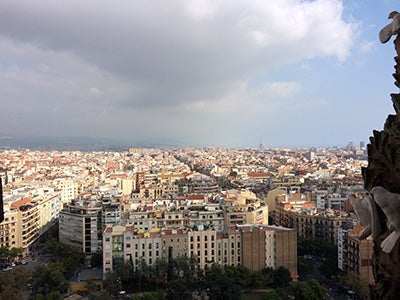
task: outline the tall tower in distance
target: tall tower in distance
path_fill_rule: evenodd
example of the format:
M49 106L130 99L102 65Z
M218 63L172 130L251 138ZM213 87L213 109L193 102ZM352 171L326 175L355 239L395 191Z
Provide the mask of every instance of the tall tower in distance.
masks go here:
M261 137L259 145L259 150L263 150L264 148L263 140Z

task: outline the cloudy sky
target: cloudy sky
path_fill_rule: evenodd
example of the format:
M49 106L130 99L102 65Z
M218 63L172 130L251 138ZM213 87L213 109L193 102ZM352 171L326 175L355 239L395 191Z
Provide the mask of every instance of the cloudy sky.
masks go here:
M132 0L41 0L37 1L1 0L0 8L0 137L13 137L28 134L32 136L84 136L113 138L130 141L168 141L176 144L200 146L255 147L262 141L265 146L314 146L345 145L350 142L368 141L373 129L381 130L387 115L394 112L389 94L397 91L392 77L395 53L392 40L384 45L378 41L378 32L390 21L386 18L392 10L400 10L399 1L351 0L238 0L232 1L202 0L196 1Z

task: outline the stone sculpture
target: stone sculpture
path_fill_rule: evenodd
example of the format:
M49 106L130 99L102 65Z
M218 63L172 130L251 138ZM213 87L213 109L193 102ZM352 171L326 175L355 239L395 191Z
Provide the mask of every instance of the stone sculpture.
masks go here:
M371 210L370 228L374 243L372 259L372 266L375 284L370 286L370 299L399 299L400 291L400 244L399 240L400 222L400 200L400 93L391 93L391 99L396 114L388 114L383 130L373 130L373 134L367 147L368 153L368 166L362 168L365 189L370 192L370 196L376 208ZM394 36L394 44L396 52L394 59L396 63L394 67L395 71L393 75L396 87L400 88L400 14L394 10L388 15L392 22L384 27L379 33L379 38L382 43L388 42Z
M400 16L398 12L396 11L392 11L389 15L388 19L393 19L393 21L389 24L384 27L379 33L380 42L385 43L390 40L391 36L396 35L400 32Z
M351 203L358 218L360 225L365 228L360 232L359 237L360 241L361 240L365 239L372 234L372 228L374 228L373 223L372 217L373 211L371 207L373 201L369 194L361 198L352 193L348 198Z
M380 235L387 230L389 234L380 244L383 251L389 253L392 251L400 236L400 194L388 192L384 187L377 186L377 187L372 188L371 193L360 198L353 194L348 197L359 220L359 222L364 228L359 235L360 240L366 239L370 235L374 241L377 241ZM385 226L382 228L377 211L382 211L385 217Z
M378 186L379 187L374 187L371 191L375 202L377 203L384 213L386 218L386 222L387 230L391 233L382 241L381 246L382 250L387 253L391 253L398 240L400 236L400 194L388 192L385 188ZM372 226L376 226L374 223Z

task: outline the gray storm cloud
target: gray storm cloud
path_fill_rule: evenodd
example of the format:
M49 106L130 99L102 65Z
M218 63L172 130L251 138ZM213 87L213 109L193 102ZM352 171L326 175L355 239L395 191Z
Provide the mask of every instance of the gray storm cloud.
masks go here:
M8 0L0 2L0 41L5 47L0 52L0 77L9 82L2 88L11 96L17 97L19 102L37 102L34 107L51 106L55 114L60 109L71 114L70 121L60 122L60 131L78 131L74 126L74 109L68 104L79 102L80 108L89 114L93 123L79 124L88 127L98 125L96 115L103 115L106 110L110 121L117 118L114 113L127 119L122 125L132 125L149 116L163 116L166 129L170 120L172 133L176 130L175 118L186 118L183 114L192 104L192 122L202 122L204 110L194 111L199 102L214 106L214 110L205 110L213 125L232 116L218 115L217 108L224 109L222 104L234 98L238 114L253 101L256 94L268 102L268 95L257 93L265 85L271 86L271 82L259 83L255 91L250 84L257 75L285 65L316 57L335 57L341 62L349 55L356 23L342 19L343 6L341 1L329 0L307 1L284 0L276 1L97 1L30 1ZM117 107L130 110L132 119ZM155 134L160 127L155 125L149 134ZM30 87L21 92L16 92L24 87ZM165 116L166 106L169 116ZM204 129L192 129L197 132Z

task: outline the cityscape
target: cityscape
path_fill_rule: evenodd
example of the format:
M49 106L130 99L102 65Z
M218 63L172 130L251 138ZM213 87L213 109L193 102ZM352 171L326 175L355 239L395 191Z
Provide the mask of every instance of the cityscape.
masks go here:
M357 147L350 142L345 148L265 148L262 143L256 148L238 149L216 148L131 148L125 152L60 150L48 151L21 149L2 149L0 153L0 175L2 180L4 219L0 226L0 246L8 256L2 256L2 273L31 268L29 287L21 297L35 297L58 292L60 296L82 295L82 299L103 299L104 295L111 297L134 297L135 293L152 292L150 288L119 279L110 286L111 274L117 274L121 278L119 266L126 264L134 271L142 270L143 266L160 274L152 280L166 293L163 297L170 297L168 268L160 272L160 264L184 258L191 260L200 273L215 268L241 267L250 272L284 269L288 275L287 285L317 279L326 299L361 299L374 281L372 273L372 239L359 240L358 235L362 229L348 199L349 195L363 195L364 190L361 168L367 165L366 147L362 141ZM57 256L52 251L55 241L78 252L81 260L71 272L63 272L63 285L40 287L37 274L57 263ZM193 288L178 294L206 299L218 299L217 294L198 282ZM308 246L315 241L331 249L329 256L320 249L316 251ZM311 275L325 264L329 265L331 275ZM347 279L348 274L359 279L340 282L337 275ZM268 286L249 284L253 291ZM261 292L247 299L261 299ZM305 273L304 266L316 270ZM177 271L187 276L184 268ZM242 283L242 292L248 288Z
M400 19L396 1L297 0L259 1L160 0L142 1L71 0L64 2L43 0L38 4L25 0L3 0L0 5L0 300L110 300L114 299L147 300L300 300L397 299L400 294L400 132L400 94L392 93L400 88Z

